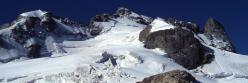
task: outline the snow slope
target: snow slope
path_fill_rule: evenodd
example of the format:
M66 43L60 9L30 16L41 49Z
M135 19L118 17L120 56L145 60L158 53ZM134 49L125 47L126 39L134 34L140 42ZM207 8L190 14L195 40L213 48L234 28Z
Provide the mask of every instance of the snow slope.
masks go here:
M113 19L108 22L101 22L95 23L105 28L100 35L90 39L83 41L73 41L67 40L62 42L60 45L67 52L65 55L67 56L59 56L62 54L55 54L50 57L46 57L35 59L31 59L23 58L4 64L0 64L0 82L5 83L5 82L12 83L25 83L29 82L34 83L134 83L143 80L143 78L153 75L177 69L184 70L189 72L198 80L204 83L248 83L248 70L247 62L248 57L243 55L236 54L221 50L208 46L210 48L214 51L215 57L214 61L210 63L197 68L193 70L187 70L170 59L166 57L166 53L165 53L159 49L148 49L144 48L142 43L138 41L139 32L145 28L146 26L135 22L129 19L124 17L125 18L119 18ZM170 29L174 27L160 19L155 19L151 24L155 30L152 31L156 31L164 29ZM207 46L207 39L201 34L195 36L202 40L202 43Z
M29 17L41 17L48 12L40 10L36 10L34 11L26 12L21 14L20 16Z

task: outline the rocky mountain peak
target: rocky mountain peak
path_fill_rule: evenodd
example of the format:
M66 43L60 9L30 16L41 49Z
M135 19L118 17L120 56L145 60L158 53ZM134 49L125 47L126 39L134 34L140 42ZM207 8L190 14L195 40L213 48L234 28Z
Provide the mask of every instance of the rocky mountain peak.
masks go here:
M204 31L207 32L212 33L217 32L218 29L220 32L222 32L223 35L225 32L224 27L221 23L214 19L214 18L211 17L206 21Z
M2 39L6 39L5 40L1 42L6 45L8 45L3 47L4 51L7 55L10 47L6 47L11 45L11 49L15 50L17 53L11 53L14 55L10 56L5 56L8 58L6 59L0 59L0 62L6 62L12 59L20 57L38 58L41 57L49 56L53 53L65 53L61 47L56 44L63 42L61 41L70 40L80 40L84 37L86 37L87 33L86 29L76 22L69 19L60 18L56 16L55 17L52 13L40 10L36 10L34 11L26 12L19 15L19 17L14 21L7 26L2 26L1 30L3 30L4 31L0 33Z
M219 22L213 18L209 18L205 24L204 29L204 35L207 36L208 39L211 40L211 41L210 45L217 48L228 51L233 52L235 52L235 48L231 42L228 36L228 35L225 30L223 25Z
M119 7L116 12L116 14L122 16L126 16L132 14L132 10L131 12L128 8L123 7Z

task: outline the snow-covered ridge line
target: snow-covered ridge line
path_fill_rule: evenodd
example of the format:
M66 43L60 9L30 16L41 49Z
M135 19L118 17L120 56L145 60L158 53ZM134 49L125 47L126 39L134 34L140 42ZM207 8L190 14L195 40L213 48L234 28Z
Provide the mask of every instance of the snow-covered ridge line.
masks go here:
M37 10L33 11L27 12L20 14L20 16L27 17L41 17L45 14L48 13L48 12L40 10Z

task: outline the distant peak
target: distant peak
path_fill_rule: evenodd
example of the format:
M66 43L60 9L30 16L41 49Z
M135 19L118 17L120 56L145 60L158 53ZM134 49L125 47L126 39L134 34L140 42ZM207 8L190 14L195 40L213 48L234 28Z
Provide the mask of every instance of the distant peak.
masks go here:
M118 11L119 10L130 10L128 8L124 7L120 7L116 10Z
M36 11L31 11L20 14L20 16L27 17L40 17L46 14L47 12L48 14L48 12L40 10L34 10Z
M224 26L219 22L215 19L211 17L209 18L208 19L205 25L205 26L209 26L208 25L212 27L213 28L217 28L224 29Z
M128 15L132 14L132 10L131 12L128 8L123 7L119 7L116 12L116 14L121 15Z
M232 52L236 52L235 46L232 43L229 38L227 33L225 31L224 27L221 23L214 19L215 18L210 17L205 24L204 29L204 33L207 37L207 38L211 40L211 41L210 45L217 48L228 51Z

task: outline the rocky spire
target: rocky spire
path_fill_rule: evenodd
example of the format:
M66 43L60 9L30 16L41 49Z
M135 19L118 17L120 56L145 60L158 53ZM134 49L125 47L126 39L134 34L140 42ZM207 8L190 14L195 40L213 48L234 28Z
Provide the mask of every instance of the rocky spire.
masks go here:
M204 33L211 42L210 43L211 46L224 50L232 52L235 52L235 48L231 42L227 34L224 29L224 26L216 20L213 18L209 18L206 23L204 29Z

